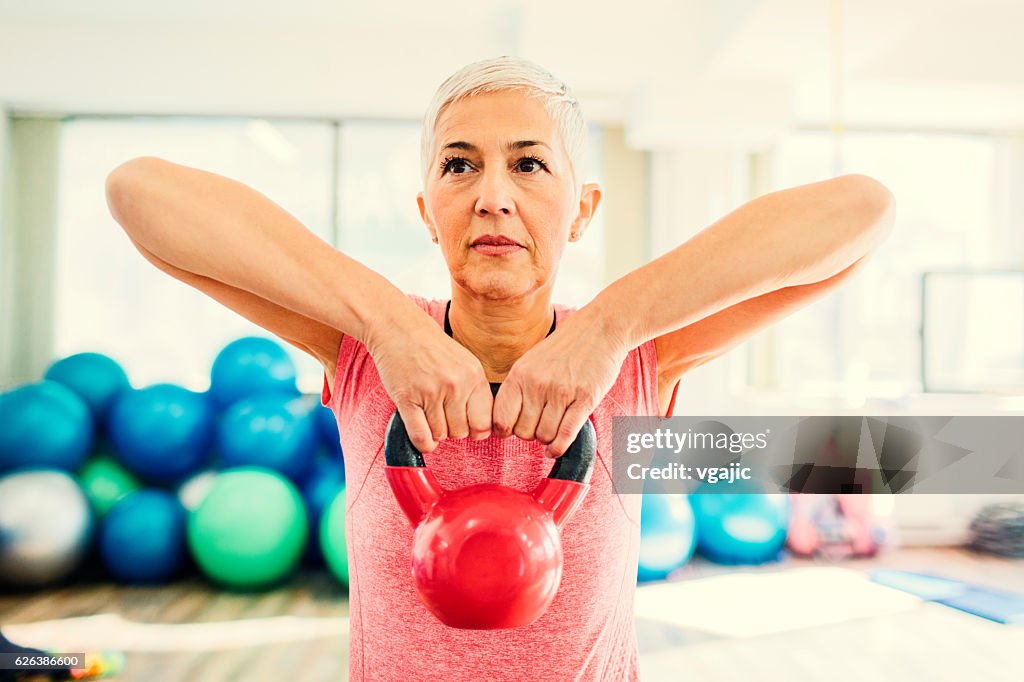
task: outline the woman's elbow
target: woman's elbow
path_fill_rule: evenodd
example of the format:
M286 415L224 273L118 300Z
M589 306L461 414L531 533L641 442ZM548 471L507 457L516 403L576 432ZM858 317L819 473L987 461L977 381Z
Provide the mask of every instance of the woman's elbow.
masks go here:
M841 197L851 214L856 217L858 223L865 229L877 235L878 242L884 240L893 228L895 216L895 197L888 187L876 179L864 174L849 174L835 178Z
M140 189L144 186L145 179L151 176L157 166L166 162L154 157L137 157L123 163L116 167L107 175L105 183L105 193L108 209L114 219L126 229L131 221L132 205L137 201Z

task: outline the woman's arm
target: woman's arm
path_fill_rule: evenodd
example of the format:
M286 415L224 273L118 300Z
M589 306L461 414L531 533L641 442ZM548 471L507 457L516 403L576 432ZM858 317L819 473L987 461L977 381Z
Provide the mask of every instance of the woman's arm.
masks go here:
M470 352L448 337L435 322L384 277L327 245L276 204L246 185L224 177L147 156L124 163L108 176L106 191L110 211L143 256L161 270L194 287L320 360L332 379L342 333L362 341L373 359L383 386L398 407L414 445L422 452L431 452L441 438L485 437L490 434L492 397L482 366Z
M251 293L216 280L180 269L162 260L133 240L133 244L146 260L163 272L196 289L264 329L271 330L282 339L318 360L324 368L332 391L338 354L343 334L338 330L284 308Z
M674 250L614 282L580 312L599 317L611 336L630 348L656 338L660 365L680 373L731 347L757 329L815 299L840 282L887 237L893 225L894 201L888 189L873 179L860 175L848 175L764 195L737 209Z
M308 321L324 325L368 343L373 341L374 326L387 325L389 314L421 315L421 311L385 278L327 245L280 207L248 186L224 177L150 157L141 157L119 166L108 176L106 188L110 212L140 250L153 262L163 262L175 270L169 274L185 273L249 293L276 306L274 315L264 325L269 331L307 346L321 346L322 330ZM245 298L232 297L222 303L244 315ZM195 286L204 280L194 278L186 282Z
M557 331L522 356L512 368L494 405L494 429L501 436L513 431L536 435L553 457L563 454L588 416L612 386L629 350L655 338L660 394L665 396L684 371L727 349L757 329L804 305L848 277L889 232L893 222L893 198L885 186L865 176L850 175L774 193L751 201L664 256L614 282L562 324Z

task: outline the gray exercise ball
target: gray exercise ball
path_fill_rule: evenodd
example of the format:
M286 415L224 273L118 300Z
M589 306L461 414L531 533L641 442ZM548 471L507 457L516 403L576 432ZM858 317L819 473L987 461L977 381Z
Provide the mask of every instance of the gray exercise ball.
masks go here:
M31 470L15 472L0 478L0 582L21 586L36 587L57 581L69 575L77 566L89 547L93 530L93 516L88 500L77 482L67 474L56 470Z

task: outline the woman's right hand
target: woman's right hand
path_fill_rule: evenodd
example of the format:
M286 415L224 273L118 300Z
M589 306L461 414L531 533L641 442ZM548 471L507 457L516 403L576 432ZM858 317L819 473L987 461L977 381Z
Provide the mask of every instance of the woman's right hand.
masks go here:
M367 348L376 365L382 384L395 403L413 445L422 453L432 452L441 440L466 438L481 439L489 437L491 430L493 396L481 363L471 352L444 333L435 322L425 315L418 315L411 319L403 319L400 329L392 325L367 343Z

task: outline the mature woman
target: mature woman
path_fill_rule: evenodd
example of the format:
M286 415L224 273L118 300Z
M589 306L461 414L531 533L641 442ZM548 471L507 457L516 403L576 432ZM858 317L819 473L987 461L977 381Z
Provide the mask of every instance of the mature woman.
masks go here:
M611 284L579 311L553 304L550 297L563 249L583 236L602 198L598 185L580 183L586 125L570 88L537 66L520 59L500 58L468 65L442 84L425 116L422 143L424 188L416 199L429 235L442 250L451 278L451 301L429 301L400 292L385 278L325 244L268 199L230 179L150 158L132 160L111 172L106 190L112 213L141 253L158 268L184 281L320 360L326 373L322 399L336 414L347 459L348 503L346 527L350 561L351 679L621 680L637 677L637 649L632 617L639 539L640 496L617 495L610 484L612 416L670 414L680 376L844 281L885 237L893 222L892 196L880 183L863 176L844 176L759 197L723 218L678 248ZM598 452L590 493L563 531L564 570L560 590L548 611L529 627L494 631L460 630L441 625L418 599L409 571L411 531L384 478L382 448L385 426L397 406L415 444L446 489L490 481L529 491L551 468L544 458L562 455L588 418L597 432ZM488 382L503 384L494 398Z

